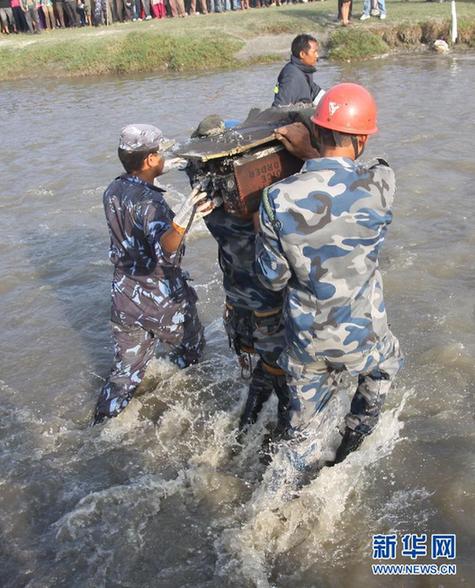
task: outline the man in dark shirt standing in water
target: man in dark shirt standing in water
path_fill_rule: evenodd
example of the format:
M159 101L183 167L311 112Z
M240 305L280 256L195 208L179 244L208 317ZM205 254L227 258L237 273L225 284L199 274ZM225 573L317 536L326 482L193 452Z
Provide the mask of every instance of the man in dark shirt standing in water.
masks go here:
M306 34L300 34L292 41L291 50L291 59L284 67L279 74L277 83L274 89L275 96L272 107L282 107L300 103L317 104L324 92L313 80L313 75L316 70L316 66L318 58L318 43L316 39L310 35Z

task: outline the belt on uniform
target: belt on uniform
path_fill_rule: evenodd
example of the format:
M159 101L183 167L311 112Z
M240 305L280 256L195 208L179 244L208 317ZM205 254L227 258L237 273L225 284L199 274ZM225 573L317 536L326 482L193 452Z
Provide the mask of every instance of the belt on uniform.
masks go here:
M265 311L251 310L251 311L257 318L261 318L278 315L282 310L281 306L276 308ZM230 310L239 310L239 307L236 307L228 302L225 302L225 307Z

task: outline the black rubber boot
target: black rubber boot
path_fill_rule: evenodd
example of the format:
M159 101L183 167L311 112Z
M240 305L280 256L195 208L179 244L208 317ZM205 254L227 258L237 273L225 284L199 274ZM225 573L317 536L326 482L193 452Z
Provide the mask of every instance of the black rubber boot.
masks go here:
M273 389L271 377L264 369L261 360L259 360L253 372L248 395L245 406L240 418L239 425L239 430L244 433L249 426L255 423L263 407L264 403L268 400L272 393Z
M278 397L278 419L274 441L286 438L290 425L290 392L287 384L285 375L274 376L274 389Z
M362 443L366 435L357 432L350 429L346 427L343 437L342 441L336 452L335 459L331 462L327 462L326 466L330 467L340 463L352 452L358 449Z
M97 402L92 423L92 425L102 424L107 419L115 417L126 408L132 397L134 390L124 393L124 390L118 387L115 383L106 381L106 383L102 389Z

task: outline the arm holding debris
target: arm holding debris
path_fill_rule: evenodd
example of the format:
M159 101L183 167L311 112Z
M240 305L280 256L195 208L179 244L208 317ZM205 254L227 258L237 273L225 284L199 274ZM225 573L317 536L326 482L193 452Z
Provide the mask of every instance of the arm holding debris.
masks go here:
M169 256L174 254L180 245L184 237L192 222L209 214L214 208L213 202L208 199L206 192L203 192L200 185L191 192L173 218L172 226L163 234L160 240L160 244L164 250Z
M291 154L303 160L307 160L320 157L320 153L312 146L309 132L306 126L303 123L298 122L275 129L275 136Z
M284 289L291 276L291 273L287 259L283 252L277 228L280 224L275 219L275 209L269 189L265 188L259 210L253 217L254 225L258 227L256 236L255 247L255 252L256 272L261 283L267 288L274 291L278 291ZM269 218L270 213L273 218Z

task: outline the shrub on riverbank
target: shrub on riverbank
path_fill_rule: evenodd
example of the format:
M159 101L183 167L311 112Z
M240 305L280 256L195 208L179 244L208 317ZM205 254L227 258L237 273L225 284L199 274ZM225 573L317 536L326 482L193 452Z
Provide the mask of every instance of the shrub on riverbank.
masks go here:
M458 25L458 30L459 38L460 42L465 44L473 49L475 46L475 23L471 20L465 19L461 19Z
M381 36L367 29L339 29L333 33L330 37L328 45L329 51L329 58L341 61L347 61L375 56L389 52L389 46Z
M450 41L451 21L430 20L425 22L415 23L404 23L374 27L351 29L339 29L332 33L329 38L328 45L330 58L341 61L349 61L377 56L395 49L413 49L420 48L426 45L431 46L436 40L441 39ZM458 46L475 47L475 20L461 20L458 29Z

